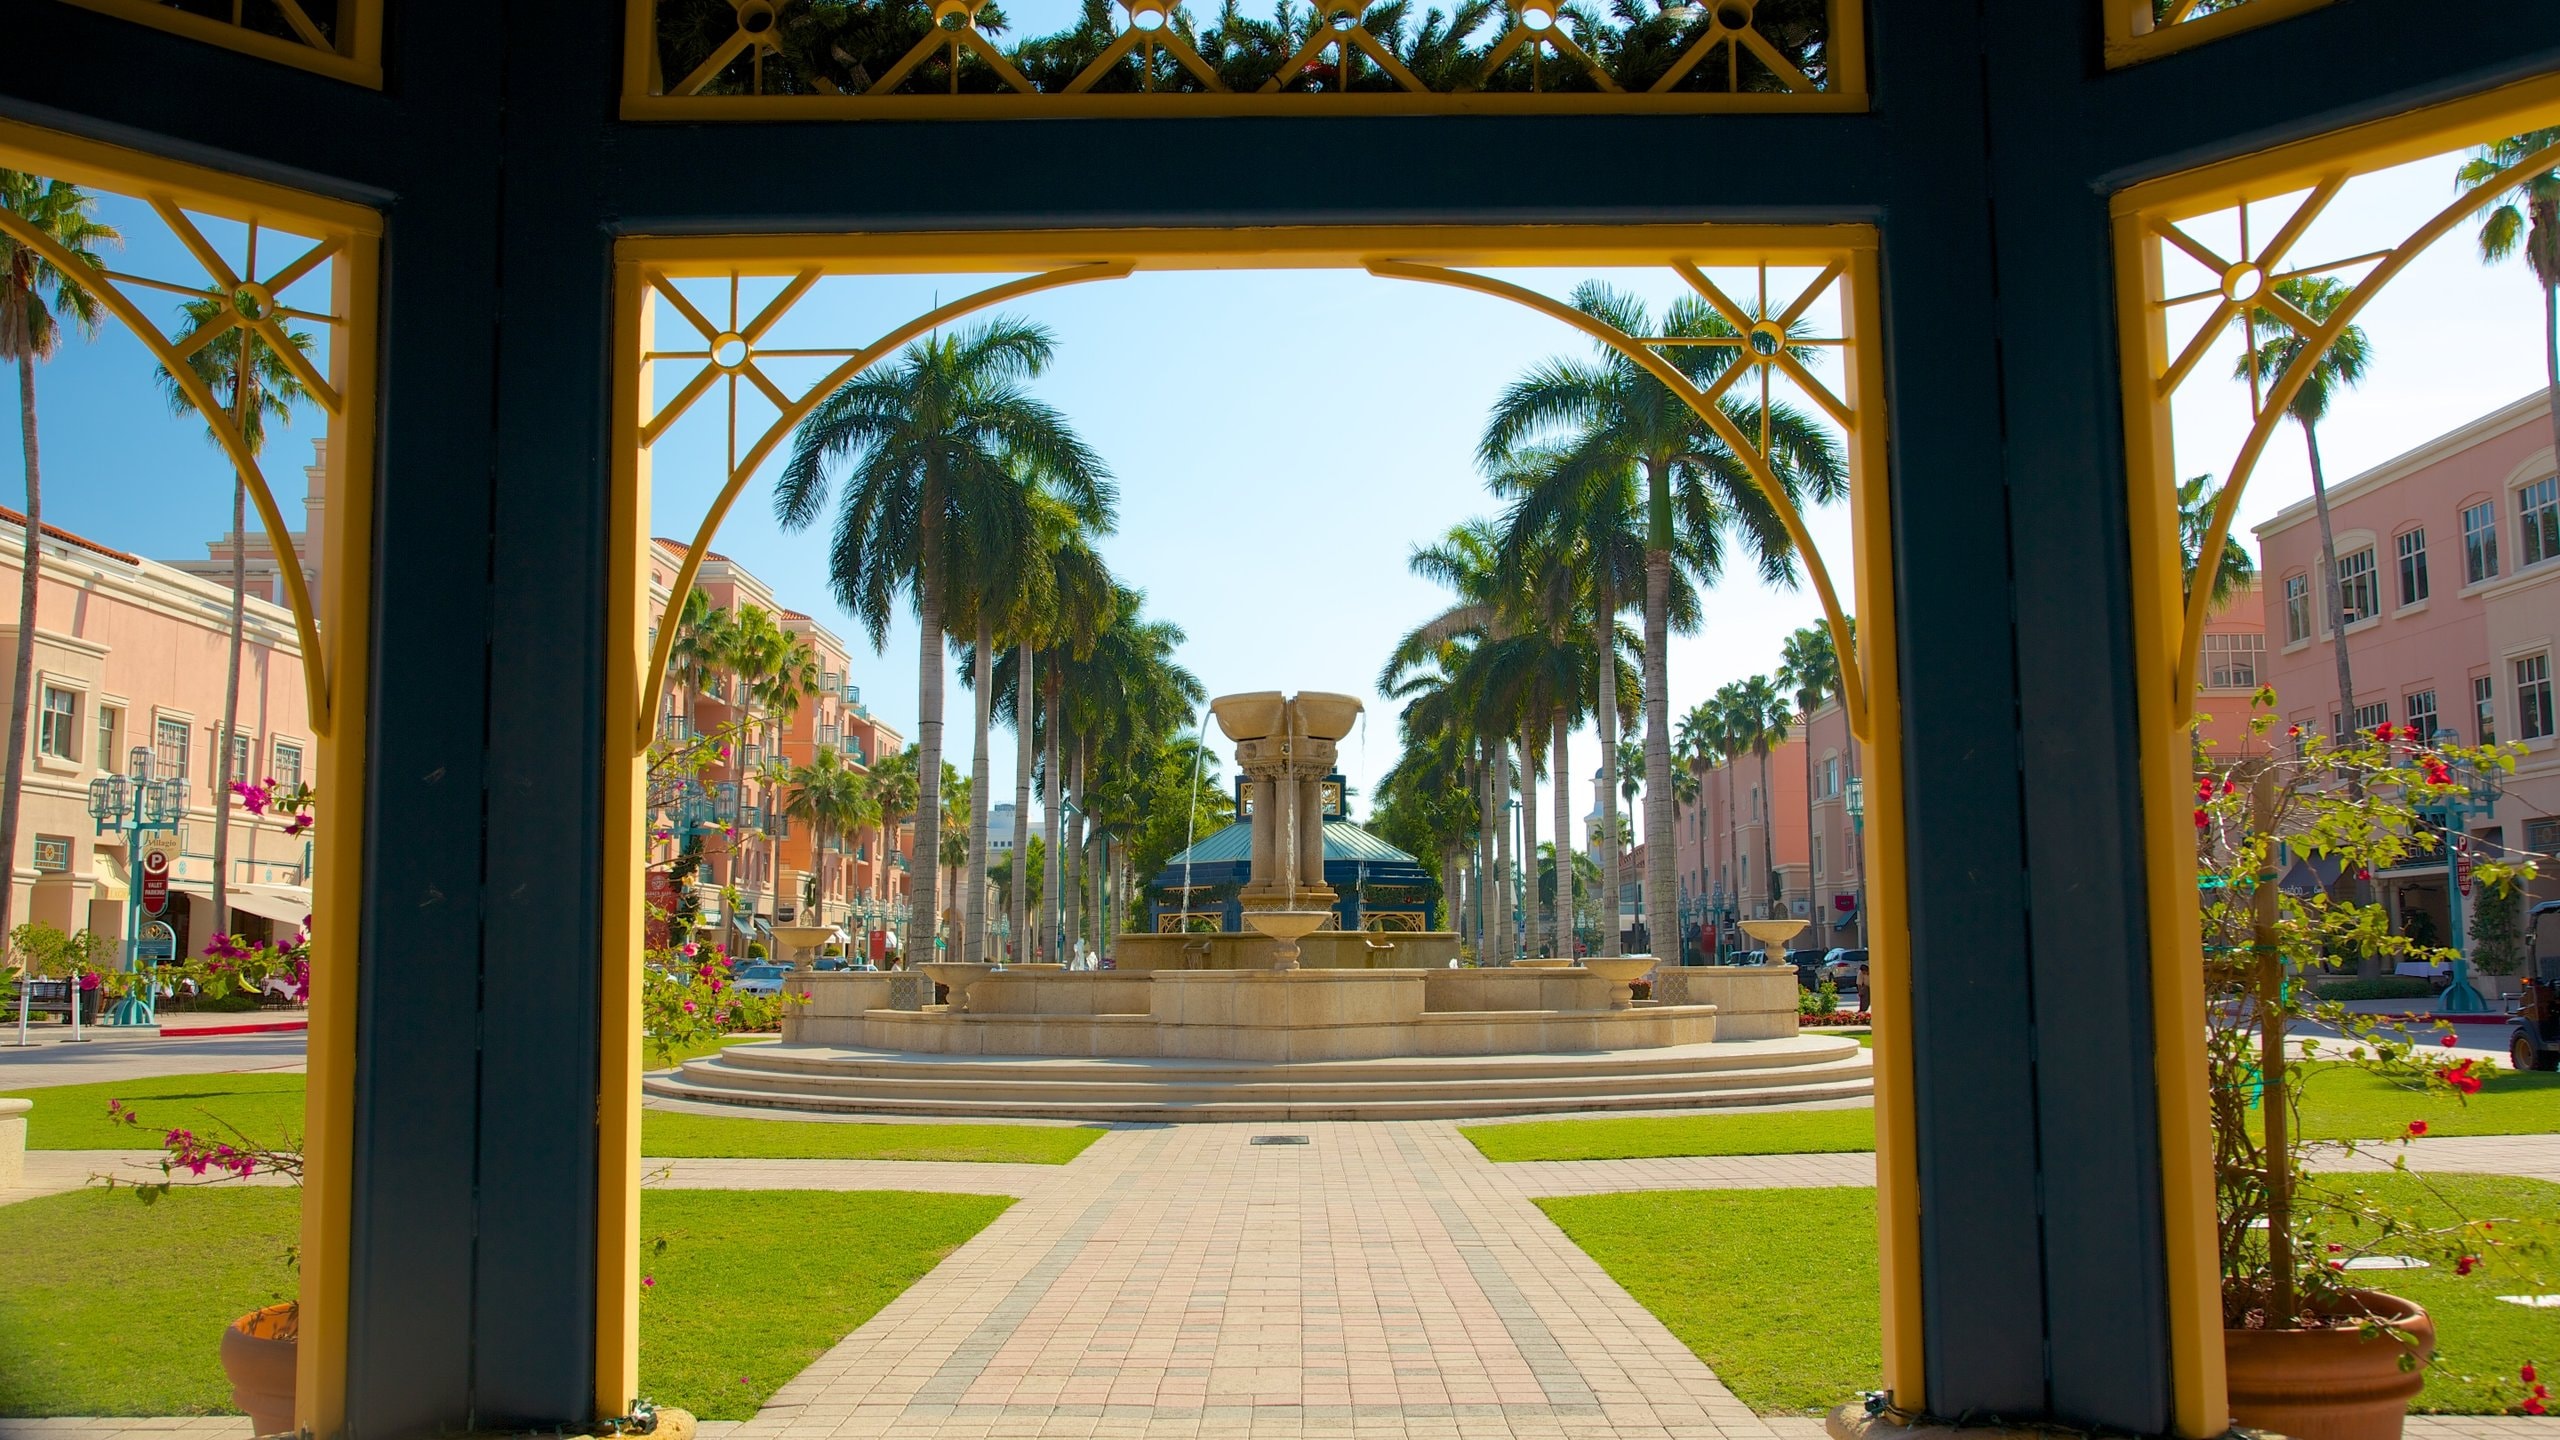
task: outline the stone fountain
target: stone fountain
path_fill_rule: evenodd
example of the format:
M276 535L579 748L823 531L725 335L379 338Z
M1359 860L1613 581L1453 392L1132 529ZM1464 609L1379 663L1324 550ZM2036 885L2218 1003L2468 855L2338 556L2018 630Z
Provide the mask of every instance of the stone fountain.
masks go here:
M1246 925L1273 940L1271 969L1290 972L1298 969L1302 938L1330 924L1337 895L1324 881L1322 782L1335 770L1339 743L1365 708L1352 696L1310 691L1290 697L1273 690L1220 697L1210 707L1222 730L1237 746L1237 762L1251 787L1251 875L1240 897Z

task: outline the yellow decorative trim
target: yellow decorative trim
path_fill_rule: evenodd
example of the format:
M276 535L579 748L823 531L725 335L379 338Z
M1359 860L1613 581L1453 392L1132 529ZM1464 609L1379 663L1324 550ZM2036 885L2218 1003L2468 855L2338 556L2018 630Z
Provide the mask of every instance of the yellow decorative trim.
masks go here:
M1646 92L1628 92L1552 20L1538 25L1529 12L1552 18L1555 5L1514 4L1506 31L1487 49L1474 84L1526 52L1538 85L1549 60L1596 90L1433 91L1358 21L1376 0L1317 0L1326 19L1256 92L1231 91L1173 24L1172 0L1118 0L1122 29L1110 44L1055 93L1041 91L978 29L975 16L983 0L938 0L935 27L864 92L851 94L821 76L812 94L766 94L764 65L782 53L775 0L732 0L739 27L683 76L665 75L656 39L656 0L628 0L622 117L628 120L723 121L1164 117L1736 113L1855 113L1867 108L1862 5L1856 0L1832 0L1823 50L1828 86L1809 78L1749 22L1757 0L1726 0L1705 9L1677 62ZM953 85L962 54L979 59L1008 93L897 93L927 62L945 62ZM1393 83L1394 90L1330 93L1282 90L1331 53L1333 70L1365 67ZM1144 91L1097 93L1096 85L1135 53L1150 63ZM1198 90L1155 90L1153 59L1168 55ZM1671 89L1699 69L1725 74L1726 91L1684 91ZM1785 88L1773 92L1740 90L1745 56ZM750 94L702 93L743 63Z
M2152 983L2176 1432L2198 1439L2220 1433L2228 1423L2204 1038L2200 919L2193 892L2194 839L2183 797L2191 792L2194 762L2186 731L2194 713L2204 622L2215 575L2205 569L2185 595L2175 503L2171 410L2173 395L2252 308L2278 317L2317 350L2325 349L2417 256L2492 200L2499 184L2467 191L2389 250L2319 262L2297 261L2296 244L2354 177L2547 125L2560 113L2560 76L2544 78L2130 188L2112 200L2120 324L2137 696L2144 791ZM2308 369L2297 366L2253 398L2253 427L2229 469L2200 552L2217 565L2251 475ZM2301 195L2272 234L2253 244L2244 213L2236 259L2195 238L2194 218ZM2265 293L2284 278L2368 266L2324 325ZM2163 245L2174 247L2217 279L2217 288L2179 297L2167 294ZM2189 343L2172 354L2167 324L2172 307L2207 303L2213 311ZM2557 145L2517 167L2517 176L2560 163Z
M315 752L310 775L318 788L301 1234L297 1426L325 1440L344 1432L357 942L361 926L380 218L375 212L114 147L0 120L0 166L147 200L206 271L205 288L89 271L15 217L0 211L0 228L78 280L170 370L233 462L278 555L302 656ZM288 529L233 420L127 290L284 289L325 261L332 266L329 316L274 311L264 318L235 313L281 352L303 357L277 341L273 313L334 326L325 377L305 367L302 377L330 414L329 505L321 537L322 592L315 606ZM253 279L233 274L186 212L318 239L286 265Z
M1860 767L1865 779L1864 870L1875 1019L1872 1037L1875 1091L1883 1387L1899 1407L1926 1410L1916 1112L1912 1059L1908 865L1903 795L1905 769L1898 669L1898 610L1893 579L1893 505L1884 414L1886 393L1880 267L1874 250L1851 253L1842 310L1847 354L1845 400L1852 413L1869 419L1849 428L1850 490L1858 646L1843 652L1862 678L1869 715Z
M2231 8L2197 15L2198 0L2181 0L2169 20L2137 33L2136 23L2149 18L2152 0L2097 0L2103 7L2106 29L2106 65L2115 69L2168 55L2321 8L2333 0L2245 0Z
M1456 267L1670 268L1731 320L1744 313L1704 275L1707 265L1812 268L1820 275L1778 318L1791 321L1837 284L1846 366L1840 395L1798 369L1786 376L1848 432L1858 628L1852 640L1821 556L1761 462L1753 466L1809 562L1844 660L1844 709L1866 744L1868 906L1881 1007L1876 1031L1879 1189L1886 1383L1907 1408L1924 1406L1914 1109L1911 1089L1906 852L1894 593L1876 232L1867 226L1732 227L1640 225L1097 230L624 239L616 243L622 334L663 300L693 333L667 350L648 337L623 343L617 364L617 503L644 505L647 446L718 380L753 386L787 412L742 456L732 435L728 475L664 600L669 614L681 606L724 514L791 426L826 393L935 322L1038 290L1152 270L1332 268L1458 285L1546 312L1662 373L1643 337L1622 336L1539 294L1460 272ZM1030 274L945 306L858 350L798 351L842 362L799 399L777 398L753 365L755 340L827 275ZM673 627L662 626L653 653L626 693L617 640L609 733L644 743L667 672ZM598 1405L612 1403L628 1389L618 1365L631 1321L625 1289L600 1302ZM1670 379L1737 452L1758 458L1758 447L1674 368ZM730 281L730 315L707 316L672 284L679 279ZM646 367L658 360L699 364L702 371L658 408ZM752 318L738 314L736 283L748 275L782 279L782 290ZM637 1116L636 1084L617 1090L608 1061L607 1136ZM606 1234L619 1235L615 1199L628 1163L616 1143L606 1147ZM637 1044L637 1024L608 1007L605 1049ZM640 940L608 937L607 970L636 966ZM646 609L625 616L617 578L615 622L636 648ZM645 562L645 533L617 531L615 545ZM1781 366L1731 366L1731 384ZM624 883L637 889L643 862L626 856ZM623 1276L619 1259L605 1259L599 1273ZM611 1116L617 1093L630 1114Z
M383 85L381 58L381 0L340 0L339 34L333 44L304 13L297 0L274 0L299 38L290 40L249 29L245 25L200 16L149 0L63 0L68 3L203 42L379 91Z

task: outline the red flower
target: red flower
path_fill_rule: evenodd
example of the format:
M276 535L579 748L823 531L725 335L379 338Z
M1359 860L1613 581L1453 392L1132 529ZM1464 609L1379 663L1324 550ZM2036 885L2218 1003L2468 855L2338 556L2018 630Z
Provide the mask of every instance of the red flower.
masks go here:
M2423 1137L2429 1132L2429 1122L2422 1120L2408 1121L2407 1132L2410 1137Z
M2299 724L2293 724L2288 727L2288 737L2297 738L2302 734L2302 726Z
M2522 1413L2531 1416L2539 1416L2546 1413L2546 1408L2543 1400L2537 1396L2530 1396L2520 1406Z
M2536 1368L2531 1362L2527 1362L2520 1368L2520 1378L2524 1383L2531 1384L2539 1380Z
M2330 1253L2342 1253L2345 1247L2342 1244L2336 1243L2328 1243L2325 1248Z
M2208 811L2201 807L2195 809L2193 817L2196 828L2201 829L2208 828L2209 822Z
M2441 1038L2440 1043L2447 1048L2456 1047L2458 1038L2455 1033L2446 1033Z
M2458 1275L2463 1276L2469 1275L2478 1263L2478 1256L2464 1255L2457 1258L2456 1265Z

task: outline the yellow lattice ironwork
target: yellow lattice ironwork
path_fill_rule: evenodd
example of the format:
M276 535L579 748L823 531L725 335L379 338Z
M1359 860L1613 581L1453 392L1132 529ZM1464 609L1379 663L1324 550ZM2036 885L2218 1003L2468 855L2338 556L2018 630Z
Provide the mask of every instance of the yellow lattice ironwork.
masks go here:
M2211 1147L2206 1115L2203 1039L2192 1018L2204 1010L2193 834L2186 818L2195 765L2188 728L2194 713L2202 633L2226 540L2254 470L2316 360L2420 253L2475 214L2500 186L2470 191L2386 245L2328 239L2322 223L2359 176L2553 124L2560 115L2560 77L2536 81L2141 186L2113 201L2127 460L2129 546L2137 710L2146 805L2144 829L2156 1073L2159 1085L2176 1433L2198 1437L2222 1432L2229 1416L2222 1356ZM2248 426L2200 543L2198 574L2185 578L2177 489L2171 408L2215 361L2248 377ZM2255 316L2257 328L2302 341L2293 361L2269 384L2238 362ZM2335 279L2348 287L2318 321L2273 289L2291 279ZM2557 146L2517 170L2560 164Z
M2103 8L2107 34L2106 57L2110 67L2132 64L2202 44L2328 5L2333 0L2096 0Z
M312 774L318 792L314 858L308 1100L302 1129L305 1170L300 1256L300 1332L295 1423L306 1433L333 1435L343 1431L347 1302L346 1277L352 1186L355 964L364 866L367 686L369 667L379 216L368 210L0 120L0 167L143 201L193 267L155 275L83 265L9 211L0 211L0 234L36 250L86 288L164 367L230 458L281 564L302 653L311 728L318 740ZM186 361L202 346L242 329L277 349L327 415L330 498L322 534L303 538L319 546L323 593L315 607L293 539L234 414ZM185 340L174 338L154 318L173 296L220 307ZM326 366L314 366L279 335L287 322L326 329Z
M1861 109L1865 104L1862 10L1858 0L1635 0L1633 15L1546 0L1514 0L1470 11L1465 33L1437 10L1422 16L1372 0L1309 0L1269 22L1223 16L1205 27L1181 0L1111 0L1106 24L1087 18L1058 36L1014 38L997 33L985 0L629 0L624 113L632 119L983 118L1046 115L1510 113Z
M156 0L62 0L68 3L378 90L381 86L381 0Z
M837 387L931 327L1038 291L1158 270L1328 268L1454 286L1545 313L1627 357L1682 395L1760 487L1805 561L1842 657L1844 699L1866 740L1868 867L1878 978L1879 1210L1885 1281L1884 1378L1905 1406L1926 1405L1920 1343L1915 1153L1907 1008L1889 997L1908 994L1899 711L1890 496L1886 487L1875 235L1867 227L1636 227L1375 227L1078 231L630 239L618 241L617 543L629 551L617 565L612 730L637 758L660 708L674 626L643 642L651 610L681 608L726 512L794 427ZM1831 572L1772 463L1765 419L1755 426L1745 390L1802 397L1846 433L1859 621L1853 638ZM646 518L654 453L689 413L699 421L716 389L728 403L720 485L666 594L651 596ZM1675 275L1733 329L1729 336L1627 335L1549 295L1482 272L1518 269L1590 271L1640 268ZM809 300L831 278L975 275L995 282L855 344L776 344L784 320L819 313ZM599 1282L599 1403L624 1393L635 1377L635 1277L624 1268ZM1665 352L1682 345L1731 346L1737 360L1698 385ZM635 1138L607 1145L600 1193L627 1197L639 1165ZM636 1007L621 999L607 1006L608 1049L636 1054ZM637 843L610 911L638 925ZM640 834L636 757L607 777L632 796L633 834ZM618 1198L608 1206L608 1231L628 1235L637 1219ZM1837 379L1800 358L1808 345L1839 359ZM805 385L788 380L784 360L818 377ZM628 1072L636 1089L636 1061L615 1061L608 1074ZM757 421L742 425L738 407L754 398ZM1747 306L1735 271L1758 290ZM1833 333L1805 334L1837 313Z

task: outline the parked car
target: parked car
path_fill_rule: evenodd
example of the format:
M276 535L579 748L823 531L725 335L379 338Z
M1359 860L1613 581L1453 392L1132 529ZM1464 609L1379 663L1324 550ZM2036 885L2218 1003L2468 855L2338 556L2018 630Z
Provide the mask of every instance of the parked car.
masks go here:
M1819 969L1819 979L1832 983L1843 995L1853 991L1856 985L1859 971L1867 962L1867 950L1863 948L1834 948L1826 955Z
M1787 951L1787 961L1796 969L1801 987L1807 990L1818 988L1819 971L1823 956L1822 952L1807 949Z
M781 993L784 979L789 972L788 967L772 964L753 964L736 971L734 983L736 989L746 994L775 995Z

